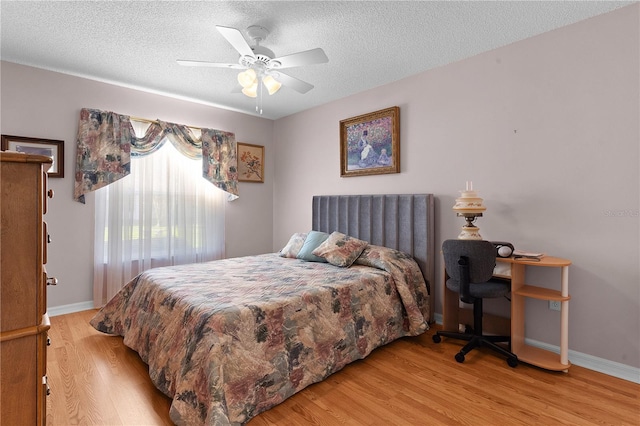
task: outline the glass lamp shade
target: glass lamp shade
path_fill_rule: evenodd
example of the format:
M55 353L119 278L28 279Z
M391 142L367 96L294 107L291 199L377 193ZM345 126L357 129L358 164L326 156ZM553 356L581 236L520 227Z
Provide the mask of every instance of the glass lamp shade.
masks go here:
M487 209L483 204L481 198L476 198L475 200L463 199L458 198L453 208L453 209L459 216L463 216L472 215L482 216L482 212L483 212Z
M464 217L466 224L462 227L462 231L458 237L458 239L474 240L482 240L478 227L474 225L476 219L483 216L483 213L486 209L482 200L473 189L472 182L467 182L466 186L466 190L462 191L460 197L455 200L456 202L452 210L460 217Z
M240 85L244 88L248 88L252 86L256 83L257 76L255 70L251 69L247 69L247 70L239 73L237 77L237 79Z
M257 92L258 82L256 81L251 85L242 89L242 93L247 96L253 98L257 97Z
M483 203L483 199L479 197L473 189L472 182L467 182L465 191L460 191L461 196L455 200L456 202L452 209L460 216L474 215L481 216L486 209Z
M275 93L280 89L281 85L281 83L276 80L273 76L269 75L267 75L262 79L263 85L267 88L269 95L271 95Z

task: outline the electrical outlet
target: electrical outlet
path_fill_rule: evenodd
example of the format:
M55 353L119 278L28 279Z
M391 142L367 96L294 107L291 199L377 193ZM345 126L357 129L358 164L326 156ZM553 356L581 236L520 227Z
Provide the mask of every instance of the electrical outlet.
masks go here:
M556 301L550 300L549 303L549 309L551 310L560 311L561 309L561 303L560 301Z

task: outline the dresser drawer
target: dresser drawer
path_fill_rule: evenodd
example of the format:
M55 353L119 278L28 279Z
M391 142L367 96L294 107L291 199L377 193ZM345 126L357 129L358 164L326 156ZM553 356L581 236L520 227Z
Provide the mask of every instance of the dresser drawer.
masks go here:
M0 380L2 384L0 388L0 405L2 409L0 413L0 425L30 425L37 424L37 405L36 398L26 396L36 395L40 389L41 379L38 375L37 370L36 355L38 343L38 334L32 334L0 342Z
M47 353L49 342L48 331L50 328L50 323L48 315L44 314L42 323L39 328L39 333L37 336L36 371L36 380L39 380L39 386L37 387L36 400L37 416L36 424L41 425L45 424L46 418L46 398L50 391L48 382L46 369L47 365Z
M47 231L47 223L43 221L42 224L43 230L42 235L43 239L42 244L42 262L43 264L47 264L48 243L50 239L49 235Z

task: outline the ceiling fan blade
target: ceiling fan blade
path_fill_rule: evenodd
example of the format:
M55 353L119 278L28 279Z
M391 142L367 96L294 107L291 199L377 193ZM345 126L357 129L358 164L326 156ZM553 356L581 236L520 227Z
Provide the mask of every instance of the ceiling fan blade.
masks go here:
M203 61L180 60L175 61L180 65L184 66L205 67L231 68L232 69L245 69L247 68L239 64L225 63L218 63Z
M321 48L318 48L296 53L272 59L269 63L269 67L275 69L289 68L307 65L325 63L329 61L329 59Z
M285 86L293 89L303 94L307 93L309 91L315 87L311 84L303 81L283 73L279 72L274 77L275 79Z
M238 52L242 56L246 56L255 57L254 53L244 37L240 31L234 28L227 27L221 26L216 26L217 29Z

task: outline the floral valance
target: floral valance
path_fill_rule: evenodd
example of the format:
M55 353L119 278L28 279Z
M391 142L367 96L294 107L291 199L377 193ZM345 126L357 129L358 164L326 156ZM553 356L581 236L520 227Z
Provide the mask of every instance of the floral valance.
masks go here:
M148 155L160 148L165 141L169 140L180 153L192 159L202 158L203 177L219 188L230 194L230 199L238 198L237 181L237 160L235 134L213 129L203 129L200 138L196 137L190 128L186 126L157 120L150 125L143 137L136 137L129 116L107 111L86 108L81 110L77 139L77 155L74 200L84 203L84 194L108 185L130 174L130 157Z

